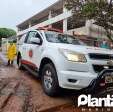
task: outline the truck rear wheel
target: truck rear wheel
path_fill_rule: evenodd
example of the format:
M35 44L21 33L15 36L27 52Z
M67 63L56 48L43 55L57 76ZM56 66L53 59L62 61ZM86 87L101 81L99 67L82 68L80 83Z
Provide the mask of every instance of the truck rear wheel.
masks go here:
M52 63L48 63L50 64L47 64L43 67L41 79L42 81L42 86L45 93L50 96L54 96L58 95L60 87L59 87L57 75L54 65Z

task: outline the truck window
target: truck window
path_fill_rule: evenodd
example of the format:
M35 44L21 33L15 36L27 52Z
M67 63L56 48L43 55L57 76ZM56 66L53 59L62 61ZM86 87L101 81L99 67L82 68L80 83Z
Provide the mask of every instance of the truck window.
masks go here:
M65 34L62 34L54 32L46 32L46 38L48 42L57 43L71 44L76 45L86 45L82 42L77 38L73 36Z
M20 44L24 43L26 36L26 34L25 34L20 37L18 37L18 44Z
M30 31L27 36L25 42L26 43L30 44L31 42L30 43L31 38L34 38L37 32L35 31Z
M37 38L42 39L39 33L36 33L35 38Z

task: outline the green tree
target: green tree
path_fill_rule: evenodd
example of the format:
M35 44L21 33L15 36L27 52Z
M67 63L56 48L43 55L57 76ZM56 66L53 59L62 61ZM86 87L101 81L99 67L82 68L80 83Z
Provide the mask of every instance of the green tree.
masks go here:
M2 38L9 38L7 37L15 36L16 35L16 31L12 30L14 29L4 28L0 28L0 47L1 45Z
M68 10L72 10L73 16L73 20L79 21L79 20L84 19L88 20L89 18L89 20L92 19L100 26L101 26L105 29L107 37L113 42L113 39L111 35L111 30L113 30L113 0L64 0L65 4L65 6ZM74 25L74 21L73 22Z

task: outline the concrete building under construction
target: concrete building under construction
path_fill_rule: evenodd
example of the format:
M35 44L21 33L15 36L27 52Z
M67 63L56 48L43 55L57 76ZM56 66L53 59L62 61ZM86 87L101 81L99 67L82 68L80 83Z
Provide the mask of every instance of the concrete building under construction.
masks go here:
M57 2L50 6L33 16L28 19L17 25L18 31L18 36L23 34L32 29L36 29L40 27L51 27L56 28L61 30L65 33L72 34L72 35L76 35L81 39L85 41L87 43L92 45L94 41L98 40L102 38L106 38L106 34L104 29L102 27L95 24L94 23L92 20L86 20L88 21L83 20L79 22L73 27L71 20L72 18L72 12L67 10L65 8L62 0L57 1ZM76 22L76 19L75 20Z

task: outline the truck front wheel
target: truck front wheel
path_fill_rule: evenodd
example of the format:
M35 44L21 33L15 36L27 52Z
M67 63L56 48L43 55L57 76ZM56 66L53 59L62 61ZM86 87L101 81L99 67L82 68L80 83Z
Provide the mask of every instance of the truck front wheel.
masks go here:
M56 96L59 92L60 87L59 86L58 82L57 73L55 68L53 64L52 63L48 63L50 64L47 64L43 67L42 72L42 77L41 78L42 82L42 86L45 93L50 96Z

